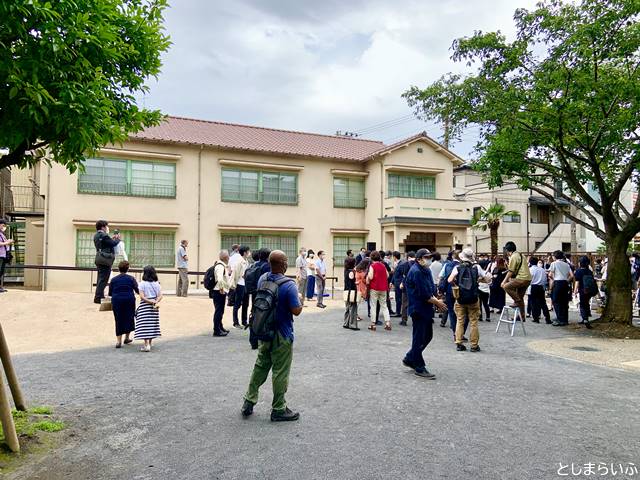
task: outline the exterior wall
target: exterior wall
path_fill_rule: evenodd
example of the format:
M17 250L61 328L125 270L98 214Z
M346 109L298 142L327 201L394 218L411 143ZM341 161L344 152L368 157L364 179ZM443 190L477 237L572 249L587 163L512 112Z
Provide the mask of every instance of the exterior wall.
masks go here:
M78 174L69 174L65 168L55 163L51 168L46 207L47 230L45 234L45 256L47 265L62 266L74 266L76 262L76 239L78 229L95 231L94 222L99 219L109 220L111 229L124 228L122 224L136 224L135 230L149 230L175 232L176 243L182 238L195 239L197 230L197 181L198 149L184 147L127 143L123 149L166 154L180 154L180 158L176 162L176 198L151 198L77 193ZM96 275L86 272L46 271L45 287L49 290L89 291ZM125 154L117 155L110 152L104 157L161 161L154 158L132 157ZM175 277L171 275L160 278L167 289L175 289ZM198 263L196 248L191 249L193 269ZM149 227L144 224L177 224L177 227ZM79 226L78 221L89 222Z
M378 220L383 216L383 203L385 186L383 180L384 178L382 168L382 159L376 159L371 161L367 162L366 167L368 174L366 188L367 208L365 214L365 229L370 230L367 236L368 242L375 242L378 249L382 248L382 229Z
M25 264L32 265L43 265L44 218L40 217L28 217L25 221L25 243L29 247L25 249ZM24 287L31 289L40 289L42 285L43 272L38 270L24 270Z
M470 214L465 203L454 200L452 183L453 165L449 159L424 142L417 142L366 163L325 159L274 156L257 153L243 153L171 144L159 144L131 141L120 147L111 147L103 153L103 157L160 162L174 162L176 166L176 198L152 198L78 193L78 174L70 174L60 165L42 170L41 192L46 195L46 226L43 240L46 265L71 266L76 265L76 238L79 229L93 231L96 219L109 220L111 229L172 232L175 236L175 246L182 239L189 240L190 271L204 271L214 262L220 249L228 246L221 244L221 235L258 233L296 235L296 247L326 251L327 275L341 277L344 252L333 252L335 236L350 236L376 242L377 248L394 249L413 231L436 232L438 248L448 250L454 242L466 243L466 227L442 225L398 226L383 229L379 220L386 215L404 215L428 218L452 218L468 220ZM222 201L222 168L227 165L231 168L260 169L270 171L297 171L299 201L297 205L279 205ZM404 167L442 170L436 177L436 200L402 199L387 199L386 167L395 168ZM365 175L366 208L334 208L333 203L333 177ZM44 279L48 290L90 291L96 273L48 271ZM168 291L175 288L176 276L163 275L160 280ZM424 150L422 154L417 153L418 146ZM289 258L292 267L296 258Z

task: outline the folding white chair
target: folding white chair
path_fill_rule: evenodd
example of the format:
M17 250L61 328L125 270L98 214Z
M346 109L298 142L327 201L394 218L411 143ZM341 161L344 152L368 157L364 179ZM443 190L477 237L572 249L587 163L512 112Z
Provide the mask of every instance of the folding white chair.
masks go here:
M496 329L496 333L498 332L502 323L506 323L511 325L510 330L510 335L514 336L516 322L520 321L524 335L526 336L526 332L522 318L521 314L520 309L516 307L504 306L502 310L501 314L498 320Z

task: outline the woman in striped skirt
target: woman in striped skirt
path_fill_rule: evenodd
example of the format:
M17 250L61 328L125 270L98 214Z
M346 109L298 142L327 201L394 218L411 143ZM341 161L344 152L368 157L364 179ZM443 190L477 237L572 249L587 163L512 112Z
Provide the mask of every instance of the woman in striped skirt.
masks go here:
M161 337L159 321L159 304L163 297L157 274L153 266L144 266L143 273L142 281L138 284L141 301L136 313L136 321L135 340L144 340L144 345L139 349L144 352L150 352L153 338Z

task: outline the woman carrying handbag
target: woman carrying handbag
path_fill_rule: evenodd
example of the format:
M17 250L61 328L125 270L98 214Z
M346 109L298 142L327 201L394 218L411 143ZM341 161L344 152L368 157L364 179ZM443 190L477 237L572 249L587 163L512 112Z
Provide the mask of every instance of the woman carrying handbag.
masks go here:
M358 319L358 291L356 283L355 258L349 257L345 259L344 270L344 292L345 310L343 328L354 330L360 330L357 325Z

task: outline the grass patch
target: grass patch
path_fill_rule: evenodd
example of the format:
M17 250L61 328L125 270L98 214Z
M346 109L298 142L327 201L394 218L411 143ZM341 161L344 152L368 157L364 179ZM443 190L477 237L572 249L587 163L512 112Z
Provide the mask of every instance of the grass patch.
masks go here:
M55 447L59 440L55 433L65 429L65 423L52 417L53 411L51 407L39 406L25 411L12 410L12 414L21 449L20 454L11 452L5 442L4 433L0 425L0 475L17 467L27 458L32 455L46 452Z
M39 407L35 407L29 410L30 413L37 415L51 415L53 412L52 408L47 406L41 406Z
M26 411L22 411L12 410L12 414L16 430L18 437L35 437L38 431L49 432L56 432L65 428L64 422L53 420L47 417L54 411L49 407L36 407ZM0 442L5 442L4 433L0 425Z
M56 421L47 420L43 421L37 422L33 424L33 428L36 430L50 432L56 432L61 430L65 428L65 424L60 421Z

